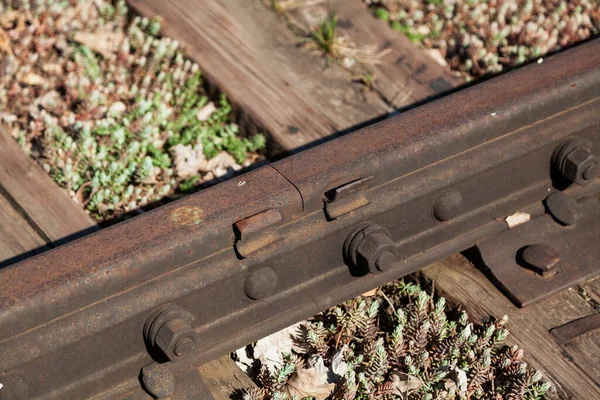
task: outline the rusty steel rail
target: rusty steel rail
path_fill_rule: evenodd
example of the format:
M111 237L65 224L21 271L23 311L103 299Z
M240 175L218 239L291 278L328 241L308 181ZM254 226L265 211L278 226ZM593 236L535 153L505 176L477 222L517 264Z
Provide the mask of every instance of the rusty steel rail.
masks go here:
M0 270L0 382L15 399L139 398L140 375L146 390L158 397L172 394L174 376L386 282L418 270L421 266L509 230L506 217L523 210L532 220L547 213L542 201L557 191L576 200L600 191L594 149L600 149L600 41L594 41L418 108L236 178L176 202L9 267ZM570 138L584 160L557 150Z

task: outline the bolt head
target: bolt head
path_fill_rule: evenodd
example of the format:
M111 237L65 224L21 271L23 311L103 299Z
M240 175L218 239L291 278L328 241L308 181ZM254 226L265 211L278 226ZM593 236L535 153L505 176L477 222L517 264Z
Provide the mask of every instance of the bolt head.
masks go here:
M576 200L570 196L562 192L556 192L548 196L545 203L551 215L562 224L567 226L575 224L581 217L580 207Z
M159 329L154 340L155 347L159 348L169 360L173 361L186 354L189 354L195 346L193 339L194 332L189 322L179 318L167 322ZM181 342L182 346L179 350L181 355L176 354L175 351L177 347ZM187 342L187 340L191 341L192 347Z
M143 386L151 395L157 398L167 397L172 394L175 388L175 378L172 372L168 367L168 363L162 364L153 363L143 368L141 372Z
M271 267L264 267L254 271L245 279L244 288L245 293L250 299L257 300L263 299L273 294L277 287L278 278L276 273Z
M572 182L584 185L596 176L598 167L597 168L598 160L588 149L581 147L577 147L565 157L561 170L564 176Z
M454 188L441 194L435 201L432 208L434 218L440 221L447 221L459 215L463 207L463 198L460 192Z
M522 253L522 259L529 267L540 274L544 277L549 277L556 274L556 265L560 262L560 258L553 248L545 244L535 244L526 247Z
M370 272L377 273L389 268L394 263L396 255L396 250L395 245L391 238L384 233L380 232L366 236L357 248L357 259L358 263L367 267Z

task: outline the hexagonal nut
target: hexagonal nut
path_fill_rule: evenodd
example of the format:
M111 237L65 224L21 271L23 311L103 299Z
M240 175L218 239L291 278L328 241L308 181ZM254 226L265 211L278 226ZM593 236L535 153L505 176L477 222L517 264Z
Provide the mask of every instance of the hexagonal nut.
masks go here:
M396 248L394 243L389 236L384 233L374 233L364 238L357 249L357 262L362 265L367 266L368 270L373 273L377 273L385 270L390 267L394 263L396 255Z
M584 148L579 147L575 149L565 157L562 167L562 174L571 181L578 184L583 185L587 184L596 174L598 167L598 158L595 156L588 150Z
M191 353L195 347L195 334L189 322L179 318L167 322L158 331L154 340L155 347L159 348L170 361L174 361L187 354Z

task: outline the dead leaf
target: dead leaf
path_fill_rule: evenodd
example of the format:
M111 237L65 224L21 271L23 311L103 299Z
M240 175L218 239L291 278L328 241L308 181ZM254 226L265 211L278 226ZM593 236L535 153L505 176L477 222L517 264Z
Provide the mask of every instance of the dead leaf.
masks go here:
M38 86L42 85L45 81L43 77L32 72L29 72L20 78L19 81L24 84L32 86Z
M282 353L287 353L291 352L294 345L293 338L297 333L302 323L298 323L284 329L258 341L257 342L254 348L254 358L260 360L261 364L273 372L283 364L283 360Z
M311 396L318 400L325 400L335 388L335 383L328 383L328 370L324 365L322 357L316 357L308 362L314 365L309 368L304 368L297 370L297 373L291 378L288 381L285 389L288 395L302 398Z
M79 32L75 33L73 40L81 44L86 46L95 52L107 59L111 59L115 57L115 53L124 38L124 34L122 32L102 31L98 31L93 33L85 32Z
M8 55L13 55L10 39L7 33L1 28L0 29L0 53L4 53Z
M215 106L213 102L210 102L207 104L198 111L197 115L197 119L200 121L206 121L213 113L217 111L217 107Z
M436 63L443 67L448 67L448 63L447 62L441 53L438 49L428 49L426 51Z
M376 295L379 289L378 287L376 288L375 288L360 295L363 297L371 297Z
M126 104L120 101L115 101L117 102L112 103L110 107L108 108L107 115L110 117L117 118L123 114L127 109L127 108Z
M22 32L25 28L25 16L20 11L14 10L9 10L11 11L6 11L0 14L0 27L8 30L15 29L19 32Z
M449 371L444 382L444 387L447 389L455 388L457 393L458 393L462 396L466 395L468 382L467 377L465 372L459 368L450 366L451 367L442 368L441 371Z
M46 63L42 65L42 70L47 73L53 75L59 75L63 73L63 67L59 64L50 63Z
M517 212L505 218L505 222L506 222L509 228L513 228L517 226L527 222L531 220L531 218L530 214L523 212Z
M339 381L344 377L348 370L347 364L344 360L344 353L347 346L343 346L342 349L336 351L332 358L331 365L331 369L332 375L329 380L337 383Z
M392 382L392 393L398 395L402 396L406 396L415 391L420 389L423 385L423 383L418 377L405 373L399 372L391 376Z

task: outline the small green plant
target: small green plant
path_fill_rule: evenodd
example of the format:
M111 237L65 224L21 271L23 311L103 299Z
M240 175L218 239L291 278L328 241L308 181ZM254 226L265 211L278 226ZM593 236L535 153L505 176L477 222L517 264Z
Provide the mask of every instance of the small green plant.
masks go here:
M126 1L88 0L53 1L10 0L0 4L0 42L7 37L9 41L1 46L3 72L0 76L0 123L8 121L9 130L25 150L38 160L55 181L66 189L72 197L98 219L108 219L156 201L176 191L189 192L198 184L226 177L253 161L256 152L265 147L265 136L259 135L249 138L240 137L239 127L230 120L231 108L225 96L212 101L204 94L202 76L197 64L185 59L177 41L159 37L160 20L137 17L128 22Z
M315 28L311 31L311 36L318 48L326 55L331 58L337 58L336 42L337 40L337 35L336 31L338 20L337 16L331 16L323 21Z
M282 365L274 371L264 368L259 378L262 388L246 394L245 400L301 399L358 400L380 400L397 398L413 400L512 399L540 400L551 386L542 379L541 373L531 370L523 361L523 351L516 346L510 347L501 345L510 332L506 329L507 318L490 320L480 325L471 323L466 312L448 310L444 297L435 298L417 284L403 281L383 286L375 297L360 297L328 310L311 320L296 337L298 351L285 355ZM323 363L329 390L313 396L309 393L304 397L298 395L296 389L302 381L297 378L310 366L319 365L315 358Z

